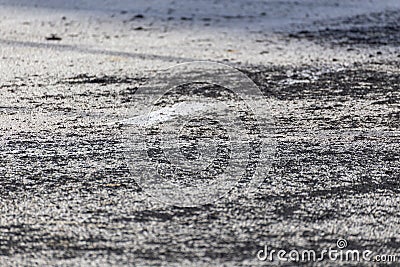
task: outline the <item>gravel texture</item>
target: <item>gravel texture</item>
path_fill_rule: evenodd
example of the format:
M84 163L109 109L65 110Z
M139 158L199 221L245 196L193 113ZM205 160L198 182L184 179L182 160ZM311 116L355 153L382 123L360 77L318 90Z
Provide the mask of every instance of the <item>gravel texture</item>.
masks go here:
M400 170L400 30L400 5L398 1L233 1L175 2L137 1L130 3L123 1L34 1L0 1L0 199L0 266L252 266L273 264L257 260L257 252L266 245L273 249L321 250L335 247L338 239L347 239L348 249L371 250L375 255L393 254L400 260L399 176ZM270 167L258 189L247 193L239 186L219 201L193 207L172 206L150 198L137 182L140 173L131 173L125 157L127 148L125 126L114 122L140 115L136 103L148 96L135 93L157 70L193 60L206 60L223 63L242 71L259 87L265 98L265 109L260 116L273 119L268 138L274 144L275 152L269 159ZM327 260L317 263L309 262L297 263L306 266L357 266L361 263ZM376 266L377 262L362 262L368 266ZM286 267L295 263L279 262Z

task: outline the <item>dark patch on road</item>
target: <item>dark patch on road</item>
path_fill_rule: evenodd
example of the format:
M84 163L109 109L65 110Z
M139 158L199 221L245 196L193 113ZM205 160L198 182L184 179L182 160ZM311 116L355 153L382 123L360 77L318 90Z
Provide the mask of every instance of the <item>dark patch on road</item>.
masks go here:
M346 46L363 45L370 47L385 45L397 47L400 45L400 10L390 10L392 11L378 12L337 19L332 21L318 21L311 25L303 25L303 29L286 35L290 38L307 40L322 44Z
M86 74L80 74L76 76L64 80L60 82L62 83L71 84L71 85L76 84L99 84L103 85L114 84L129 84L146 81L146 78L123 77L113 76L109 76L105 75L101 76L97 76Z
M60 41L63 39L55 34L51 34L51 35L45 38L46 40L51 41Z
M245 72L262 90L266 97L273 97L282 100L300 100L311 99L328 100L339 99L349 97L355 99L365 99L379 101L383 104L393 104L400 103L400 73L393 73L355 67L338 70L330 70L322 71L318 69L306 68L288 69L283 68L277 69L268 69L253 71L244 70ZM332 105L340 105L340 101Z

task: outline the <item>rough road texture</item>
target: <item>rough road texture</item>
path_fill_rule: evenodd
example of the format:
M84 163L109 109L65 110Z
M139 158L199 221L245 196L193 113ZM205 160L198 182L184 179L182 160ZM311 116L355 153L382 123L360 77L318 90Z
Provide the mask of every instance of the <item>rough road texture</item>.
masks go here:
M76 1L66 5L61 1L0 1L0 82L0 266L7 266L133 266L249 266L271 264L257 260L256 254L265 244L275 249L313 249L317 251L335 246L338 238L346 238L349 249L371 250L376 254L394 254L400 257L399 179L400 167L400 49L400 6L398 1L347 1L266 1L207 1L201 6L193 0L184 3L141 1L136 3ZM271 169L258 191L248 194L234 191L221 201L194 208L172 207L150 199L136 182L124 159L125 141L121 128L110 122L129 117L137 88L158 69L193 60L211 60L231 65L243 71L259 86L266 98L266 113L274 118L273 137L277 146ZM326 261L318 264L322 266L359 265L355 262Z

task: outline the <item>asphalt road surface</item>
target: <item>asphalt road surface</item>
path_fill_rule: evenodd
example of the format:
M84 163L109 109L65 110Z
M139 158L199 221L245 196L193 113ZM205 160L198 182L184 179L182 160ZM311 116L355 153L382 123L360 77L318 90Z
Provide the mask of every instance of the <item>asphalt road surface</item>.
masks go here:
M398 265L400 260L400 180L400 3L396 1L326 1L238 1L134 1L23 1L0 1L0 266L276 266L357 266ZM158 71L177 64L199 60L223 63L248 76L260 90L264 99L256 99L258 123L240 102L219 86L185 85L153 103L154 91L141 89ZM209 185L235 163L253 159L255 163L244 166L246 172L224 197L201 202L203 191L194 189L190 205L168 204L168 199L182 195L163 189L156 200L140 181L147 181L154 171L166 176L173 166L179 166L180 175L172 177L172 184L178 187ZM289 262L278 259L261 261L256 255L266 246L271 250L299 251L314 250L318 258L327 249L371 251L371 261L335 260L325 255L322 261ZM269 149L263 159L258 145L235 151L244 154L234 162L232 140L250 144L235 127L236 123L222 125L209 113L205 124L195 116L221 100L228 101L227 119L239 114L240 119ZM171 153L165 160L161 158L159 140L168 136L172 121L180 129L176 141L169 139ZM132 136L143 124L137 122L153 120L166 129L146 133L132 143ZM194 180L194 172L185 172L187 166L202 168L206 164L213 167ZM178 107L179 114L193 119L186 124L170 112ZM185 105L188 96L200 98L205 102ZM252 179L261 179L255 190L247 190ZM134 156L150 144L146 157ZM248 87L242 87L244 95L252 97ZM224 77L234 84L244 80ZM192 83L193 72L186 79Z

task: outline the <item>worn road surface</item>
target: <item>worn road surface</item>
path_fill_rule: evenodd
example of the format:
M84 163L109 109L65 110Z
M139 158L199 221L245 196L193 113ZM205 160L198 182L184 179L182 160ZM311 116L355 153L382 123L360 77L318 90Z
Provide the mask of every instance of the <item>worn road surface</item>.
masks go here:
M360 266L360 262L325 259L320 262L259 261L256 253L266 245L271 249L320 251L337 247L337 239L347 240L347 249L371 250L374 255L397 255L397 265L400 259L400 1L323 0L243 1L165 1L52 1L0 0L0 266L263 266L280 264L284 266ZM158 70L197 60L220 62L242 71L259 87L265 99L265 107L259 116L270 119L266 140L274 144L274 151L268 159L269 168L262 178L263 182L257 189L249 192L238 186L220 200L192 207L172 206L150 197L137 181L147 178L145 173L129 171L127 125L114 123L142 115L139 111L147 107L137 105L149 96L136 91ZM137 159L136 166L147 166L146 159ZM361 265L376 266L379 262L365 261ZM188 145L188 157L197 150ZM222 96L210 94L210 100ZM226 128L224 134L235 135Z

